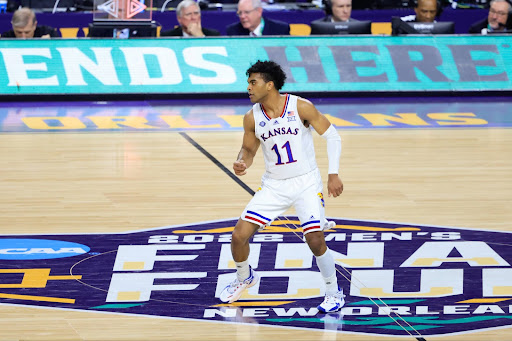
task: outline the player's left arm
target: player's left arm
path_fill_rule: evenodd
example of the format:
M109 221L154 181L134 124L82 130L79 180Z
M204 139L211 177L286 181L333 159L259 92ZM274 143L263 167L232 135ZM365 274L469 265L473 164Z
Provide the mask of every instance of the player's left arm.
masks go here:
M340 136L334 127L324 115L318 111L314 105L308 100L299 97L297 104L298 111L302 121L307 121L315 130L322 137L327 140L327 151L329 164L328 168L328 181L327 185L329 198L331 196L338 197L343 191L343 184L339 176L339 168L341 152L341 138Z

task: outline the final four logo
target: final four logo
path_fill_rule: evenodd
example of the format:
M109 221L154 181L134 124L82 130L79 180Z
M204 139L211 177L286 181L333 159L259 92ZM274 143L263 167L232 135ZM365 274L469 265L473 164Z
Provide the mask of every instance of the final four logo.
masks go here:
M250 262L261 277L260 282L245 293L239 301L230 305L220 303L218 296L223 287L234 278L234 266L230 250L230 238L236 219L118 234L50 235L0 235L0 302L5 303L97 311L103 311L229 322L242 322L358 333L415 337L466 332L512 325L512 248L512 233L334 219L338 226L326 232L326 240L336 259L339 282L347 295L347 304L339 314L320 315L315 307L324 298L323 282L312 255L297 229L291 228L300 225L296 217L283 217L268 228L256 234L251 244Z

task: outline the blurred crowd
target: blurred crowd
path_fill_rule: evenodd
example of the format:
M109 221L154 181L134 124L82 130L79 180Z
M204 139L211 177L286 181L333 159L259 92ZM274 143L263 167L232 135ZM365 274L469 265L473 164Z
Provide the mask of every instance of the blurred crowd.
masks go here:
M411 6L414 10L414 14L400 17L393 21L393 35L431 33L455 33L450 31L442 32L443 27L450 27L437 22L441 12L447 5L454 8L466 6L469 8L477 6L481 7L485 6L488 10L486 17L474 23L467 33L475 34L512 33L512 0L492 0L488 3L482 4L477 1L463 3L454 1L426 0L407 1L387 0L356 0L323 0L321 6L325 12L325 16L311 23L314 27L325 27L317 31L313 30L310 34L321 34L340 33L372 33L355 30L351 31L351 27L361 27L351 15L356 1L359 8L363 7L378 10L378 8ZM226 36L285 36L290 34L290 25L285 22L268 17L264 9L269 0L239 0L236 4L236 13L238 21L226 24ZM175 11L178 25L170 30L161 31L160 36L191 37L220 36L220 32L214 28L203 27L201 17L201 4L193 0L183 0L178 3ZM1 38L50 38L59 36L58 31L50 26L38 25L37 16L32 8L19 6L13 12L11 21L12 29L1 34ZM88 5L85 1L81 1L84 6ZM8 8L13 7L11 2Z

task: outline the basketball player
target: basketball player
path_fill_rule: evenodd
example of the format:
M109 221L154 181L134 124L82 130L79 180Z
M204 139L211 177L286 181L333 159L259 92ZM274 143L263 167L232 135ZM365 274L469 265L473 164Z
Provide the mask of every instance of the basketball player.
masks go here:
M239 176L246 174L260 145L262 145L266 171L262 178L261 190L256 193L243 212L234 229L231 243L232 255L237 267L236 279L224 288L220 296L220 301L232 303L240 298L244 290L256 284L259 279L258 274L248 265L249 249L249 241L258 229L262 229L293 205L301 223L304 238L315 257L317 265L326 284L326 293L324 301L318 306L318 311L326 313L340 310L344 303L344 295L338 285L334 259L325 242L323 230L334 227L334 222L325 221L322 192L323 188L320 172L316 163L311 126L326 140L329 163L328 180L328 194L337 197L343 192L343 184L338 174L341 149L341 138L325 116L320 113L310 101L293 95L279 93L287 77L279 64L271 61L258 61L247 70L249 98L254 105L244 116L244 133L241 151L233 166L235 174Z

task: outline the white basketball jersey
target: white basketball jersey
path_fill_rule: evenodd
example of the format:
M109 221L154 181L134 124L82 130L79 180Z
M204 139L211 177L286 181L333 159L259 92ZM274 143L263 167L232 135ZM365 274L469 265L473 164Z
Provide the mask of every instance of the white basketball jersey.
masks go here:
M270 118L265 111L264 107L258 103L253 106L253 112L255 123L255 134L261 142L266 167L266 171L265 175L274 179L286 179L302 175L311 171L317 168L313 141L311 129L305 127L299 116L297 108L297 96L287 94L286 101L282 114L277 118Z

